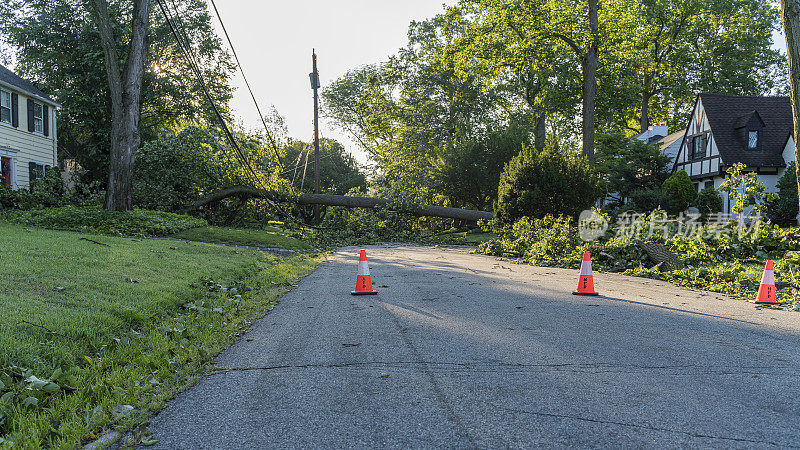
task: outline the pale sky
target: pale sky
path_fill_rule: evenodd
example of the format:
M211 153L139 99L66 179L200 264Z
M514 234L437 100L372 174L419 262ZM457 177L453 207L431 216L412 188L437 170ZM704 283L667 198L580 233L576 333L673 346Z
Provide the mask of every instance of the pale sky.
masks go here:
M235 47L241 63L263 112L272 104L285 119L290 136L307 142L313 140L313 98L308 75L311 71L311 58L312 48L316 49L321 84L323 88L348 71L363 65L381 62L406 44L409 23L413 20L423 20L443 11L443 0L345 0L329 1L293 0L279 2L258 0L215 0ZM236 90L232 103L236 116L248 128L262 128L257 112L239 74L232 80ZM345 133L321 117L320 122L321 136L338 139L363 164L367 157ZM218 35L224 39L222 31L218 29ZM455 4L454 0L448 0L446 4Z

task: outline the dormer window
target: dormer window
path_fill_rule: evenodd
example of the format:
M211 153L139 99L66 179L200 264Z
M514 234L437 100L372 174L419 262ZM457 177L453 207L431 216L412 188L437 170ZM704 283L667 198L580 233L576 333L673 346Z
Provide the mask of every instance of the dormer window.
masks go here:
M750 130L748 134L749 137L748 142L748 149L751 150L756 150L758 149L759 139L759 131L755 130Z

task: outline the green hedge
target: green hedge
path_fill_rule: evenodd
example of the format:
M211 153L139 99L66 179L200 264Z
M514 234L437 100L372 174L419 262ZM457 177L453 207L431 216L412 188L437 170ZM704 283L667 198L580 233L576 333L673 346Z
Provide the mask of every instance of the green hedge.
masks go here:
M172 213L139 209L125 212L114 212L95 207L84 207L67 206L63 207L39 209L23 211L19 210L3 212L0 217L10 222L44 228L122 236L161 236L176 233L187 229L209 225L205 220L185 215L181 215Z

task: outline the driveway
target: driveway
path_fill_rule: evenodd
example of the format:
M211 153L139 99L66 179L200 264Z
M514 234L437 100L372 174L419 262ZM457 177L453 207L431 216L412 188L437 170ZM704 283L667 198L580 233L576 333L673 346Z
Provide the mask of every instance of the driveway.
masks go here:
M594 274L599 297L571 296L577 283L578 271L517 265L494 257L469 254L466 249L405 246L366 247L377 296L351 296L357 270L358 248L342 248L282 299L277 308L253 325L246 338L221 354L215 362L226 369L207 376L177 398L152 420L151 430L158 448L459 447L710 447L800 447L800 313L755 309L752 304L711 293L685 290L662 282L610 274Z

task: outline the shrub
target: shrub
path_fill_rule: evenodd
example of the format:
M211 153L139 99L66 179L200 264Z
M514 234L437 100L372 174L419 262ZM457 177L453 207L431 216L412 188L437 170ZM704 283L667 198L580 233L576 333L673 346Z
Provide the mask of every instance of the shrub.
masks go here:
M54 168L48 168L43 178L35 180L31 183L30 189L20 189L14 190L9 186L0 182L0 209L27 209L58 206L63 205L66 201L64 184L60 174L60 171Z
M581 211L590 207L600 194L598 178L593 170L580 158L562 150L550 147L538 153L529 148L525 148L508 163L501 175L498 190L498 201L496 211L497 218L504 223L510 223L524 216L541 218L547 215L577 217Z
M31 182L30 190L34 204L38 207L50 207L63 205L65 198L65 186L60 171L56 168L48 167L43 177Z
M799 212L798 195L798 188L796 176L796 165L793 161L786 169L785 173L779 180L777 185L778 191L778 196L766 203L766 215L772 222L781 226L791 226L796 224L796 219Z
M711 186L700 191L695 201L696 206L700 212L701 216L704 220L711 214L721 212L723 209L723 200L717 191Z
M8 211L3 213L1 217L6 220L20 224L52 229L124 236L161 236L175 233L187 229L208 225L205 220L189 216L157 211L139 210L122 212L110 211L99 208L83 208L72 206L42 209L26 211Z
M648 212L653 210L666 208L670 203L670 198L664 189L658 188L654 189L637 189L630 193L630 208L623 207L622 210L631 209L641 212Z
M669 205L663 205L670 214L677 214L682 211L686 210L690 203L696 197L696 190L688 175L685 171L680 170L675 172L666 180L662 186L665 193L669 201Z

